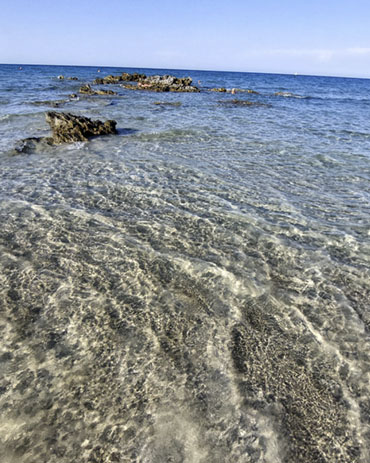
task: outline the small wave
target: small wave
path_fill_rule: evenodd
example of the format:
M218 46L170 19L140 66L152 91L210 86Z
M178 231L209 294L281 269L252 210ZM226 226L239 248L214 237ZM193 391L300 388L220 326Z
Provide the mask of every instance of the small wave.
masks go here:
M274 96L279 96L287 98L305 99L309 99L313 98L309 96L304 96L296 94L290 92L286 92L283 91L279 92L274 93Z
M176 142L180 142L185 140L189 140L191 138L199 138L201 134L199 131L193 130L175 129L162 132L142 133L134 136L135 139L143 141L151 141L156 140Z

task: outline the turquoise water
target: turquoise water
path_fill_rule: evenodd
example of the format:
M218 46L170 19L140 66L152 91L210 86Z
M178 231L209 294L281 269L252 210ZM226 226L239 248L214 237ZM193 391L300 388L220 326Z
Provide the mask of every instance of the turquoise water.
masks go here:
M246 462L257 463L340 462L368 462L370 458L370 219L370 80L260 74L134 69L149 74L190 75L203 91L198 94L134 92L118 86L106 86L118 92L117 96L86 96L72 101L68 96L96 78L133 69L72 67L0 65L0 413L0 460L5 463L62 462ZM15 156L13 148L19 139L49 134L44 113L50 109L117 121L119 134ZM258 94L239 92L235 95L210 92L211 87L254 89ZM230 102L236 98L259 104L237 107ZM79 81L57 80L58 75L79 77ZM50 101L61 101L57 109L50 107Z

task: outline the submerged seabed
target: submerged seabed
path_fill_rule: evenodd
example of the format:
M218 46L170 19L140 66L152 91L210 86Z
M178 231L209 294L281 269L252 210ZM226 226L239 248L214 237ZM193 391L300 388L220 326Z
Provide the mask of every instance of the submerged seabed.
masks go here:
M66 103L58 110L118 121L119 135L104 137L85 143L54 147L29 155L11 156L15 141L26 136L42 136L48 132L44 117L49 105L35 102L62 99L99 75L96 68L73 68L0 66L0 305L1 309L0 392L0 461L5 463L214 462L282 463L313 462L368 462L370 458L369 225L370 82L365 80L181 71L175 75L190 75L204 87L252 88L260 93L236 95L264 105L236 107L222 102L235 97L228 94L156 94L119 89L117 97L89 97ZM77 76L80 81L57 81L56 75ZM101 76L124 69L102 69ZM158 101L177 105L153 105Z

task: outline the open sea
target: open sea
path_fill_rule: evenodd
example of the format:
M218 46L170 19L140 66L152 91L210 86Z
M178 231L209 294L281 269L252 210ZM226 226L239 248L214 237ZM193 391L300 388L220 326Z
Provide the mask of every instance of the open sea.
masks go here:
M267 74L112 68L52 66L0 65L0 462L5 463L364 463L370 462L370 80ZM99 119L116 119L119 133L83 142L50 147L27 154L15 154L14 147L21 138L50 134L44 114L51 109ZM117 85L105 86L119 95L68 97L86 82L123 71L190 76L196 86L200 80L201 93L156 93L128 90ZM236 95L206 91L214 87L238 88ZM237 105L232 100L237 99L257 104Z

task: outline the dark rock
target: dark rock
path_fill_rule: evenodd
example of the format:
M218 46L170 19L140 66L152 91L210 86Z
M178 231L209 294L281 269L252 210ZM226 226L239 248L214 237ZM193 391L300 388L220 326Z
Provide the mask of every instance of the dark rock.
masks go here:
M43 150L53 145L57 145L63 143L68 143L80 141L85 141L94 136L113 134L117 134L116 125L116 121L110 120L103 122L99 120L94 121L86 117L73 115L69 113L46 112L46 120L50 125L52 132L52 137L32 137L21 140L17 143L11 154L18 154L22 153L27 154Z
M150 76L145 79L138 82L138 89L144 89L159 92L199 92L199 88L192 86L192 80L190 77L186 78L178 78L174 76L168 75L161 76L158 75L154 76Z
M57 78L60 80L64 80L64 76L63 75L59 75Z
M166 106L177 107L182 105L182 103L180 102L163 102L157 101L152 104L160 106Z
M132 90L146 90L158 92L199 92L198 88L192 85L192 80L190 77L184 78L178 78L174 76L168 75L161 76L157 75L153 76L148 76L137 74L132 75L125 73L123 80L128 81L136 81L137 85L124 84L123 87Z
M122 77L123 76L117 76L109 75L103 78L103 83L106 84L114 84L118 83L123 80Z
M104 84L104 82L103 78L96 78L93 82L93 84L97 84L100 85Z
M117 95L117 92L115 92L111 90L96 90L95 89L94 94L99 95Z
M19 141L15 146L11 153L14 155L23 153L24 154L29 154L52 145L53 143L52 139L48 137L31 137Z
M138 82L146 79L146 75L144 74L135 73L131 74L124 72L121 77L122 77L122 80L127 82L132 81Z
M111 90L93 90L89 84L88 84L81 86L79 91L83 94L94 95L116 95L117 93Z
M69 100L47 100L43 101L33 101L29 103L36 106L50 106L55 108L59 107L67 102Z
M73 115L69 113L47 112L46 116L46 120L49 124L52 130L52 143L55 144L67 143L79 141L87 141L90 137L101 135L116 134L116 121L112 120L108 120L103 123L99 120L93 121L86 117Z

